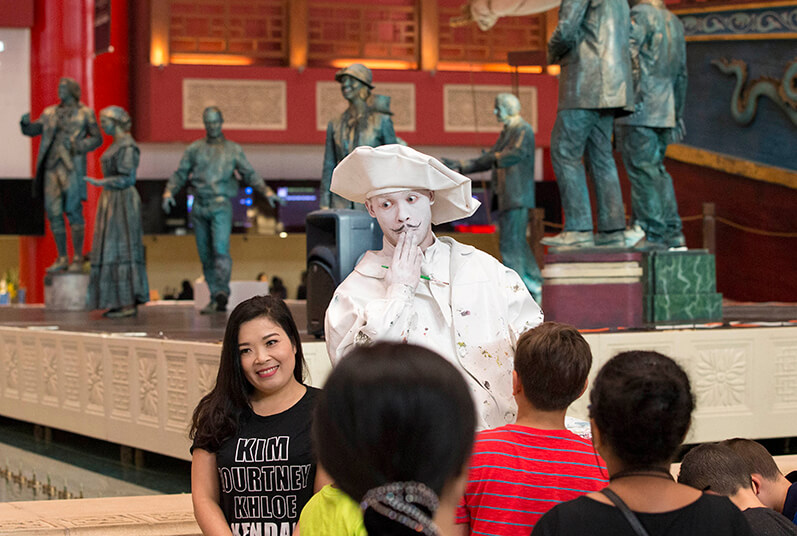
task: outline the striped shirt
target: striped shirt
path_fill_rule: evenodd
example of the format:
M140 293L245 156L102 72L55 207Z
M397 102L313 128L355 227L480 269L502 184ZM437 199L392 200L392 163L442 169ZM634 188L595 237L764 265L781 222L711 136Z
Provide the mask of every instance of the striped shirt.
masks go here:
M471 535L490 536L528 535L541 516L558 503L570 500L589 492L601 489L607 484L605 465L595 452L590 441L582 438L566 430L542 430L513 424L478 433L470 465L469 479L464 497L457 511L457 523L469 523Z

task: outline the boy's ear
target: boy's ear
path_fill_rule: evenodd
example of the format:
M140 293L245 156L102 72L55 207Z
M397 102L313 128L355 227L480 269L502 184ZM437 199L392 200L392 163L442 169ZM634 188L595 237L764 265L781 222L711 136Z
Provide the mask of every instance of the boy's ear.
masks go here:
M512 393L514 397L522 393L523 389L522 383L516 370L512 370Z
M761 488L762 475L758 473L751 473L752 487L753 491L757 496L760 494Z
M579 399L587 390L589 385L589 381L587 378L584 383L584 385L578 397Z

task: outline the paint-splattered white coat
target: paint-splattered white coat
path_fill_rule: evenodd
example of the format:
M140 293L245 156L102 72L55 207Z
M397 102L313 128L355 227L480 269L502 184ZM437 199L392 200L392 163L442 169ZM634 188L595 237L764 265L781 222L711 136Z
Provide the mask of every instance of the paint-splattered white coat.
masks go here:
M525 331L541 323L544 316L517 274L486 253L446 237L439 237L430 250L437 247L437 256L431 269L443 267L444 273L431 273L422 268L422 272L432 276L433 281L422 281L415 291L404 285L385 286L384 279L393 252L383 250L369 251L337 289L327 311L325 325L327 349L333 365L355 345L378 340L399 341L422 345L440 353L460 369L469 385L477 408L478 429L491 428L514 422L517 409L512 395L511 376L517 339Z

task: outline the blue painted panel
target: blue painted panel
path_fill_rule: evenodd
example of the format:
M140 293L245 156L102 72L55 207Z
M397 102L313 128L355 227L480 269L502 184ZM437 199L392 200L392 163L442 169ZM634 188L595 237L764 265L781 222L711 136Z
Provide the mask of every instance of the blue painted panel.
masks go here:
M748 80L746 86L761 76L767 76L780 81L789 62L797 58L797 40L752 40L748 41L728 41L688 42L687 47L687 58L689 81L685 115L687 130L685 144L765 164L797 170L797 127L777 105L767 98L759 98L757 115L748 126L739 125L731 115L731 101L736 83L736 77L724 74L710 61L723 58L743 60L748 64Z

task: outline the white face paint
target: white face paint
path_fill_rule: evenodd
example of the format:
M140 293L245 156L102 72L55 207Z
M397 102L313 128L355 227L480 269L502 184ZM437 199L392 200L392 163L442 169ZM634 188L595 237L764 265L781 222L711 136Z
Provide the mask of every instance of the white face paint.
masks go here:
M419 245L423 250L434 242L431 224L431 207L434 197L434 191L420 189L418 190L407 190L371 197L366 202L369 214L376 219L388 243L395 246L401 233L408 233L408 237L414 235Z

